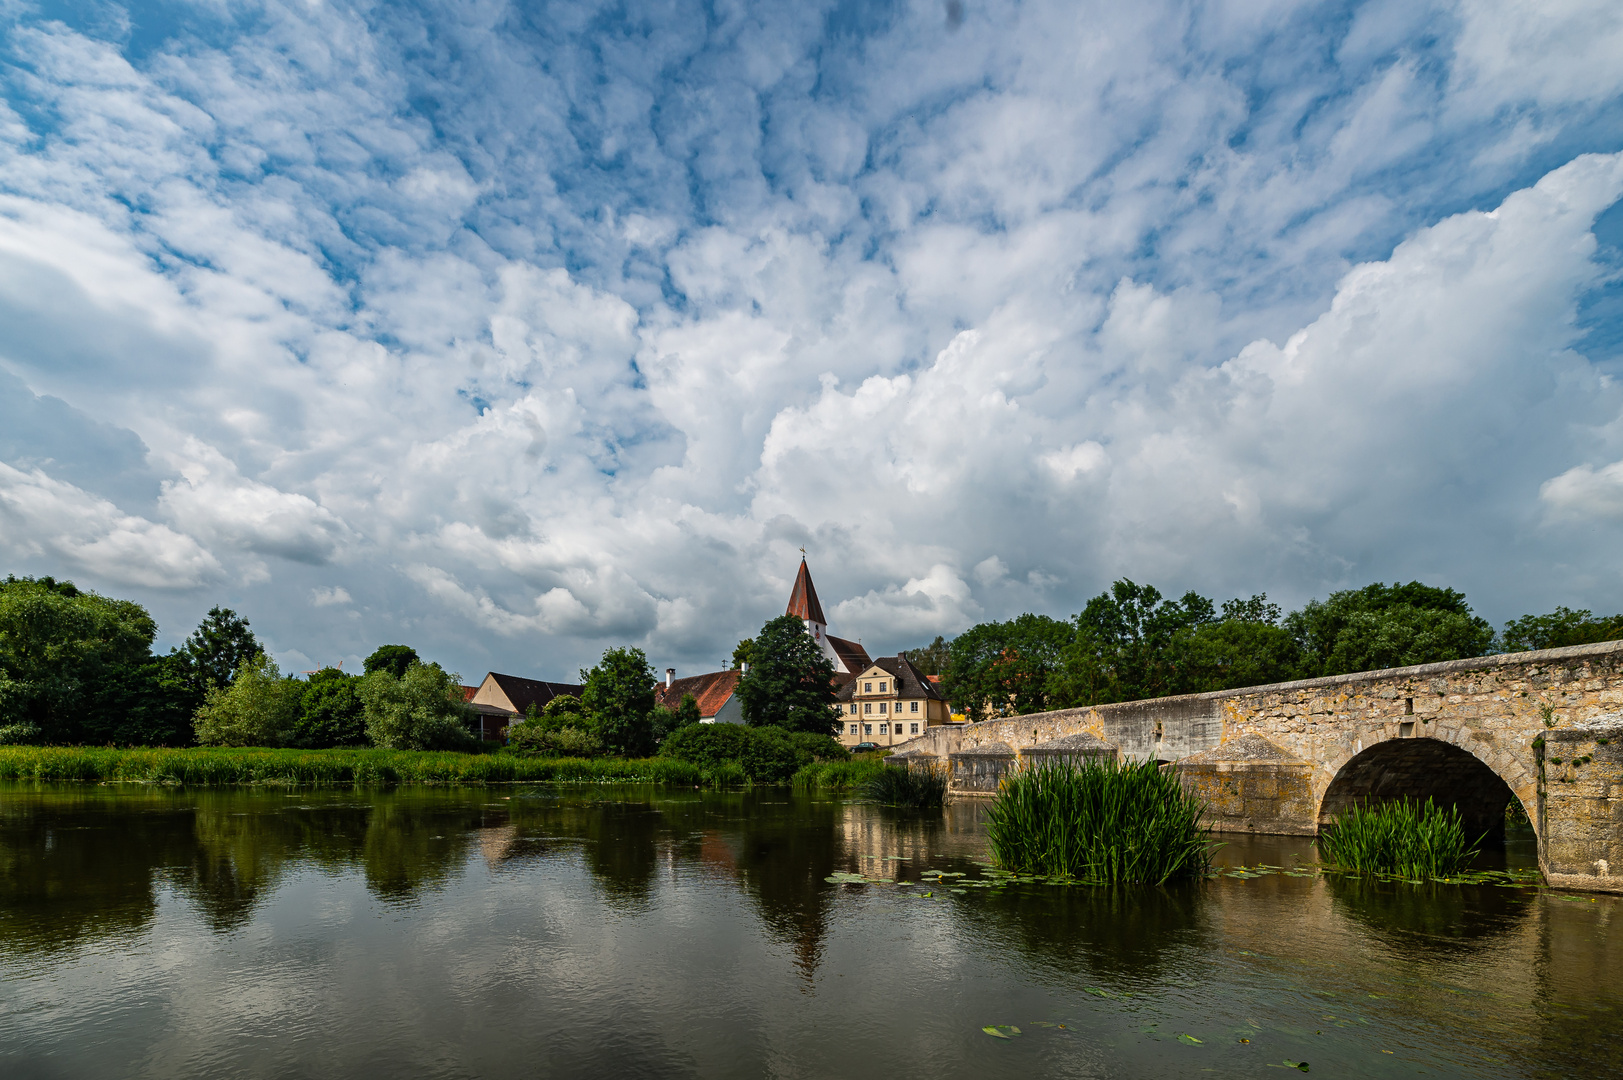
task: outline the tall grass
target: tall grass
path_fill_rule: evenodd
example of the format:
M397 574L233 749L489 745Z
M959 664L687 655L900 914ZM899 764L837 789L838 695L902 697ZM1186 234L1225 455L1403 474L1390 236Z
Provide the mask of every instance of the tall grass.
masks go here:
M1319 833L1318 846L1322 857L1344 869L1391 874L1414 880L1451 876L1466 868L1479 853L1482 837L1468 843L1458 807L1437 808L1429 797L1423 806L1406 800L1375 805L1354 805Z
M713 787L744 785L748 778L734 762L707 768L668 758L630 759L529 758L506 753L477 754L437 751L404 751L361 748L312 751L256 748L116 749L60 747L0 747L0 779L169 782L193 785L300 783L465 784L562 781L591 782L651 782Z
M907 766L884 766L879 772L863 782L858 790L864 798L886 805L923 809L942 807L947 789L947 779L944 773L934 768L913 769Z
M1136 764L1056 761L1029 765L1006 774L988 814L988 840L994 860L1003 868L1018 873L1102 883L1160 883L1206 873L1213 847L1208 830L1200 825L1204 804L1183 789L1172 770L1163 771L1152 761Z
M864 784L889 768L877 759L854 758L849 760L817 762L804 766L793 775L792 784L795 790L807 792L854 792L860 790Z

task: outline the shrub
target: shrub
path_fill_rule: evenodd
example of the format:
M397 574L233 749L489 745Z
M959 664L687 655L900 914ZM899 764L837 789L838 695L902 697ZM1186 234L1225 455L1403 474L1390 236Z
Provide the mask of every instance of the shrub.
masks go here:
M1482 837L1468 844L1457 805L1439 809L1429 798L1423 806L1406 801L1352 807L1322 831L1318 839L1319 850L1330 861L1344 869L1392 874L1413 880L1452 875L1467 867L1479 852Z
M294 725L293 742L302 748L326 748L349 745L367 745L368 740L365 727L362 702L356 690L357 679L335 668L326 668L311 675L306 683L301 699L300 713Z
M886 766L862 783L859 789L864 798L886 805L923 809L942 807L947 788L947 779L944 773L934 768L914 768L903 766Z
M661 748L661 755L708 767L717 767L727 763L738 764L753 783L786 783L802 768L816 761L841 760L848 756L835 740L825 735L801 732L796 733L773 727L747 727L729 724L700 724L680 728L667 738Z
M575 727L550 728L540 724L520 723L507 728L508 746L511 751L525 756L548 757L590 758L601 756L605 752L602 742L591 733Z
M29 722L19 722L0 727L0 746L28 745L38 743L41 739L42 732L38 726Z
M282 747L291 741L305 686L294 680L282 677L276 664L261 651L244 663L229 687L214 686L210 688L194 719L196 738L201 745Z
M474 742L465 725L468 713L457 676L446 672L437 664L412 663L400 679L382 668L363 677L358 691L363 703L366 733L375 745L386 748L410 750L459 749L471 747Z
M1200 823L1204 805L1183 789L1172 770L1163 771L1152 761L1135 764L1093 761L1078 764L1060 761L1026 766L1006 775L988 812L988 838L993 858L1001 866L1013 872L1104 883L1133 882L1160 884L1169 880L1203 874L1210 864L1210 834Z

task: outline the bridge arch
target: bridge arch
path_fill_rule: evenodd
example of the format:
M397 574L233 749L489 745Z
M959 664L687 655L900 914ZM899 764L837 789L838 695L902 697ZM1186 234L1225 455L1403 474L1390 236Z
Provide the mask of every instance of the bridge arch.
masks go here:
M1532 816L1536 787L1519 762L1502 754L1489 755L1468 732L1444 729L1436 732L1436 737L1399 736L1377 741L1330 767L1332 777L1320 798L1318 822L1321 829L1354 804L1433 800L1438 806L1458 805L1467 834L1502 838L1505 810L1511 799L1520 799Z

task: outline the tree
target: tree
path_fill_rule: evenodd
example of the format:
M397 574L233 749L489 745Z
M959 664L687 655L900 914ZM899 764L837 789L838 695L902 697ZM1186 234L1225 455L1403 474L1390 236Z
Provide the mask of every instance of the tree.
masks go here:
M1110 591L1090 600L1075 620L1080 637L1098 650L1097 661L1107 676L1102 686L1106 700L1119 701L1156 697L1179 692L1181 679L1172 643L1178 635L1215 621L1216 613L1212 601L1190 590L1179 600L1164 599L1154 586L1140 586L1125 577L1113 583ZM1072 701L1073 705L1099 703Z
M190 670L193 683L199 693L205 693L212 687L229 687L244 664L262 651L246 620L238 616L233 610L216 606L210 610L194 632L189 636L179 650Z
M1283 626L1292 633L1302 653L1301 674L1306 677L1332 675L1483 655L1492 648L1494 633L1487 621L1473 615L1462 593L1413 581L1406 585L1374 583L1357 590L1336 591L1323 601L1313 600L1285 618Z
M737 670L751 662L754 643L754 639L746 638L739 642L732 654L732 669Z
M1293 634L1276 624L1279 610L1274 604L1259 612L1256 608L1233 608L1239 601L1225 603L1225 619L1186 630L1174 638L1173 651L1179 692L1194 693L1280 682L1295 679L1302 657Z
M293 739L294 745L309 748L368 745L363 703L357 691L358 678L344 673L338 668L329 667L311 674L306 682L301 698L300 713L294 725Z
M642 650L635 648L610 648L604 652L598 666L580 672L584 687L580 702L590 719L592 733L613 753L630 757L644 756L653 751L654 742L655 674Z
M419 656L413 648L403 645L384 645L376 649L363 663L363 674L369 674L381 670L389 672L397 679L403 678L411 665L419 661Z
M1597 618L1588 609L1572 610L1559 605L1552 613L1545 615L1529 615L1506 623L1501 641L1506 652L1537 650L1623 639L1623 614Z
M987 622L972 627L952 641L941 680L943 695L976 720L988 715L1006 716L1042 711L1054 706L1050 700L1051 678L1060 668L1068 646L1072 644L1075 633L1073 625L1044 616L1027 613L1007 622Z
M229 686L215 685L210 688L194 719L197 742L207 746L250 746L275 747L288 745L292 740L305 687L296 680L283 677L274 661L261 651L241 665Z
M904 651L903 656L909 660L919 672L927 676L942 674L950 657L950 650L943 637L938 635L930 645Z
M467 749L474 743L466 725L471 713L464 703L459 678L436 663L410 665L401 677L382 667L362 677L357 692L363 704L363 715L367 736L377 746L395 749L425 750L438 749Z
M748 672L741 676L734 691L740 701L745 722L752 726L777 726L788 730L830 735L840 719L835 704L834 667L798 617L785 614L766 623L755 638Z
M79 590L70 582L58 582L48 577L37 579L9 577L0 585L0 727L35 728L38 741L73 742L83 738L85 718L112 719L105 706L125 691L134 694L145 664L152 660L150 649L157 625L141 605Z
M700 709L696 697L690 693L684 693L676 711L676 721L670 726L674 729L700 723L702 719Z

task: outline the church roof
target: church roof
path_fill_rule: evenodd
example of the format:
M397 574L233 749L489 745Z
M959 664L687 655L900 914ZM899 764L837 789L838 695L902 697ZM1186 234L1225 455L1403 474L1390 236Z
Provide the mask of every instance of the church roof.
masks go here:
M786 613L802 619L825 625L827 621L821 608L806 562L803 558L793 589Z
M853 677L872 663L863 647L858 643L836 637L830 634L825 636L828 643Z

